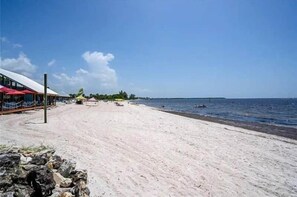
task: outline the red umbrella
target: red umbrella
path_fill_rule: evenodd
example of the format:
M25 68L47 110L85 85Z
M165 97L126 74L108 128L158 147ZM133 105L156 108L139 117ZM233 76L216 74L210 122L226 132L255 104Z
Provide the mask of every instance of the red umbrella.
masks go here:
M26 94L20 91L14 90L15 91L11 91L6 94L7 95L22 95Z
M26 90L19 91L25 94L35 94L36 92L29 90L26 89Z
M4 86L0 85L0 90L5 93L7 93L15 91L14 89L8 88Z

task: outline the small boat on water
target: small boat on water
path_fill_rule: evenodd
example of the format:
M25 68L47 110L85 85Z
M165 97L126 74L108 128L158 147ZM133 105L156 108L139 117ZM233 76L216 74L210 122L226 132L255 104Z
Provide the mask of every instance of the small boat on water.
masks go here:
M207 106L203 104L204 105L197 105L197 104L193 107L196 108L206 108Z

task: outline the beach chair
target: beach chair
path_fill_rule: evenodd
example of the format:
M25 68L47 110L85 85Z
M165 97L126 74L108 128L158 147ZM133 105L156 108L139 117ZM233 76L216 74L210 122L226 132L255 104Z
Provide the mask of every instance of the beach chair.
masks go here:
M115 102L116 106L124 106L124 105L117 102Z

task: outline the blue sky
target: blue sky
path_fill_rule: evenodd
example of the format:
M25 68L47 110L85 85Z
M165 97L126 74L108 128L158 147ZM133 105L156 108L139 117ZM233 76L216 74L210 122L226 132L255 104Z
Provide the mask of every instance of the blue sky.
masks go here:
M189 1L138 1L120 0L108 1L54 0L50 1L16 0L1 0L1 67L27 75L36 80L41 81L43 72L48 72L51 88L58 91L68 93L75 92L83 86L87 93L113 93L122 89L140 96L161 97L209 97L219 96L231 98L297 97L297 1L289 0L283 1L263 0Z

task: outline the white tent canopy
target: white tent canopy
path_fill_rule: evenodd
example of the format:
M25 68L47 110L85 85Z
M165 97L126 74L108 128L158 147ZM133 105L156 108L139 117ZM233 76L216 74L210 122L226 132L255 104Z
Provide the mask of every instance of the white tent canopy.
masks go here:
M5 70L1 68L0 69L0 74L22 85L28 89L32 90L38 93L43 94L44 92L44 86L38 83L27 77L20 74L15 73L10 71ZM47 89L47 93L50 95L58 95L58 93L57 93L52 90L48 88Z
M97 100L93 97L87 100L88 101L93 102L97 102Z

